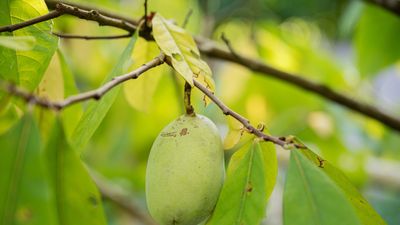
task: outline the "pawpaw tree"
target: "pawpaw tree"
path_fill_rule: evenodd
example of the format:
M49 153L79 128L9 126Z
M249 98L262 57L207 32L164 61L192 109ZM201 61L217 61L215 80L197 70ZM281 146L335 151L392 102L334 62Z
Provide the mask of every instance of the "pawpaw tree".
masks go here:
M242 1L113 1L73 2L54 0L1 0L0 8L0 224L64 224L229 225L337 225L394 225L400 223L399 147L400 143L399 63L400 5L382 1Z

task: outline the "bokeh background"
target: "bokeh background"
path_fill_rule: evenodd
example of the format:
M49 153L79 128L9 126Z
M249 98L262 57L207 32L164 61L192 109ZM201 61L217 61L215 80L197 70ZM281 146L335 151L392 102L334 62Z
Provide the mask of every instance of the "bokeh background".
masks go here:
M299 74L308 79L325 84L340 92L360 101L374 105L400 118L400 17L381 8L361 1L327 0L299 0L295 1L259 0L176 0L172 1L148 0L149 10L161 13L164 17L172 19L181 24L189 10L194 10L186 28L192 33L213 39L224 46L220 38L223 32L238 53L260 60L282 70ZM209 58L216 84L216 94L230 107L251 120L253 124L264 123L272 135L279 136L294 135L344 172L390 225L400 225L400 134L379 123L291 85L257 74L237 65ZM147 92L146 102L122 91L86 149L82 150L82 158L93 171L126 195L126 200L137 205L139 210L146 211L144 192L146 161L153 141L163 127L183 113L183 81L164 65L160 79L154 83L154 92ZM80 91L89 90L98 87L115 64L128 39L90 41L66 39L61 41L62 48ZM113 28L101 27L94 23L65 16L54 20L55 31L84 35L100 35L121 34L125 32ZM287 152L278 148L279 166L279 180L269 203L265 225L282 225L281 217L282 191L288 158ZM131 0L84 0L75 2L94 6L137 19L143 16L143 1ZM229 129L226 118L215 105L204 106L201 94L195 93L193 97L196 112L209 116L218 126L223 138ZM105 208L110 224L142 224L139 220L105 198ZM60 73L54 60L47 73ZM140 107L131 104L135 101L145 102ZM151 76L151 71L143 76Z

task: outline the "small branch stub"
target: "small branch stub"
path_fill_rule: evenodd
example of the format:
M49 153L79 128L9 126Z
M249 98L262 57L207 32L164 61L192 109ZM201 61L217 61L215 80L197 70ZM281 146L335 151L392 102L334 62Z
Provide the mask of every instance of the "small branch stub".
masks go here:
M195 116L195 114L193 106L191 104L191 92L192 88L190 84L187 82L185 82L184 91L184 102L186 114L190 116Z

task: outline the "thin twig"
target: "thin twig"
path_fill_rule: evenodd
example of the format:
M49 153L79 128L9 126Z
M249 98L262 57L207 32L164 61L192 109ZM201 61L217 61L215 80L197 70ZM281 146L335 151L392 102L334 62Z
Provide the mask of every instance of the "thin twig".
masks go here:
M197 88L211 99L222 111L225 115L229 115L231 116L244 125L244 126L247 130L263 140L268 141L283 147L286 148L289 143L284 139L272 136L266 134L254 127L250 124L249 120L232 110L228 107L209 90L199 82L195 80L193 80L194 84ZM303 148L305 146L299 146L295 145L295 147L299 148Z
M56 32L52 32L52 34L60 38L69 39L76 39L93 40L104 40L115 39L128 38L132 36L132 34L130 33L122 35L101 36L85 36L81 35L65 34Z
M144 0L144 14L143 18L145 19L146 25L148 21L148 0Z
M142 74L148 70L164 63L165 54L160 54L160 55L137 69L129 73L119 76L115 77L111 80L106 83L102 86L94 90L71 96L62 101L58 102L53 102L41 97L36 96L33 94L17 88L15 85L7 84L0 83L0 88L6 91L27 101L45 108L57 110L60 110L68 106L73 104L91 99L99 100L103 95L118 85L128 80L138 78Z
M193 9L189 9L189 11L188 11L182 24L183 29L184 28L186 27L193 12Z
M42 22L55 18L56 18L62 15L62 13L58 11L52 11L42 16L37 17L33 19L29 20L16 24L0 27L0 32L11 32L29 26Z
M128 192L119 186L112 183L98 173L90 169L90 174L99 189L103 198L110 201L133 217L137 219L142 223L148 225L158 225L141 206L135 202L132 198L132 194Z
M221 38L231 53L233 55L238 58L240 57L236 52L232 46L230 41L225 35L225 33L222 33L221 36Z

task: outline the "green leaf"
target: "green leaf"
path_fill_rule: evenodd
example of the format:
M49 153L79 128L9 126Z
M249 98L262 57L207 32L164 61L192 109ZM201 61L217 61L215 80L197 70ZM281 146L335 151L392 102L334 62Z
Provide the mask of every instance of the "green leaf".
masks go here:
M213 214L206 225L228 224L237 225L259 225L264 216L268 197L272 189L271 188L275 182L277 168L271 168L277 165L267 165L265 164L273 159L265 159L265 157L275 157L273 152L268 146L261 147L258 139L244 146L233 155L229 164L226 181L225 182Z
M274 144L270 142L261 141L258 143L261 148L263 156L264 167L266 184L265 189L266 187L266 195L268 199L270 196L275 186L278 173L278 164L275 146Z
M227 136L225 137L223 145L225 150L232 150L241 148L243 145L247 144L250 140L254 139L254 135L251 134L247 132L246 131L245 127L238 121L232 117L227 117L227 118L229 129Z
M69 139L78 123L83 113L82 105L78 104L70 106L66 108L61 112L63 124L67 138ZM61 50L57 51L60 63L61 69L62 74L64 82L64 99L72 95L79 93L79 91L76 86L75 82L74 77L64 56Z
M30 114L27 114L8 132L0 138L0 144L1 148L0 155L0 170L2 174L0 178L0 224L4 225L23 224L37 225L46 224L55 224L55 210L51 205L53 203L46 174L44 171L39 135L39 131Z
M397 16L379 7L365 4L363 12L359 22L354 41L355 41L358 68L363 76L374 75L382 69L398 61L400 57L400 44L399 40L400 32L400 18Z
M58 38L51 34L51 21L46 21L9 33L3 33L0 35L12 36L19 39L22 37L31 36L35 38L36 42L32 50L26 51L11 49L6 47L0 46L0 55L2 56L2 60L0 60L0 67L2 70L0 73L0 78L13 82L31 91L35 89L39 83L58 45ZM20 23L22 22L48 13L46 5L42 0L29 1L19 0L2 0L0 3L0 26Z
M102 97L99 101L95 102L90 102L86 110L83 114L71 137L72 143L74 147L78 149L82 149L87 144L89 140L96 130L104 118L110 108L114 102L120 90L120 86L116 86ZM119 59L117 64L112 71L106 78L103 82L103 84L107 82L116 76L122 75L124 68L129 61L131 54L137 39L137 32L131 39L128 45L123 52Z
M193 86L193 79L195 79L201 83L211 91L215 92L215 85L212 77L212 73L207 63L200 58L200 53L194 40L193 37L182 28L167 20L157 13L152 20L154 38L157 44L160 48L171 60L173 68L190 84Z
M141 76L137 79L123 83L125 96L129 104L134 108L141 111L147 112L152 101L153 96L156 90L157 85L163 73L162 67L156 67L147 73L150 73L145 76ZM132 70L137 68L142 65L156 57L160 52L157 46L154 42L147 41L143 38L139 38L135 47L133 51L133 64L131 67Z
M0 46L1 46L15 50L25 51L30 50L33 48L36 42L36 39L32 36L0 36Z
M331 165L325 160L318 156L308 149L296 150L291 150L291 157L284 192L284 225L290 225L294 224L299 225L311 225L315 224L322 225L346 224L351 225L363 224L364 225L382 225L386 224L342 173Z
M55 195L57 212L57 217L60 224L75 224L98 225L105 225L106 221L102 206L99 192L95 184L92 180L85 167L75 151L70 147L65 137L60 118L58 118L52 131L53 131L46 148L45 152L47 159L48 170L50 173L52 187Z

